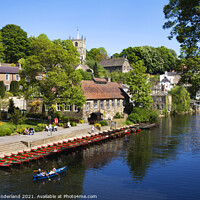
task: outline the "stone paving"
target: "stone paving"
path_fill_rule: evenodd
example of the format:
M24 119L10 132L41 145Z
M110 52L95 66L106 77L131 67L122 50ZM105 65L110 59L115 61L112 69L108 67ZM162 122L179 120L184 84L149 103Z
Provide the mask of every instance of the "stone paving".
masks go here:
M71 139L78 137L86 136L91 134L91 125L89 125L85 123L86 124L78 124L77 126L68 128L63 128L59 127L57 132L52 132L52 135L50 135L50 131L35 132L34 135L17 135L0 137L0 156L1 158L4 154L15 153L18 151L24 150L28 150L32 147L38 147L36 146L46 145L55 142ZM23 143L27 145L25 147L25 145L20 147L20 143L21 145ZM96 128L94 133L98 133L99 132Z

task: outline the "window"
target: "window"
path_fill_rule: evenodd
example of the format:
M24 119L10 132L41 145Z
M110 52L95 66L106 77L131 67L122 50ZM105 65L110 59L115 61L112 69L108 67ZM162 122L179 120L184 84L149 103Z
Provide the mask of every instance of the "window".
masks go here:
M71 106L70 105L66 105L65 103L64 110L67 111L71 111Z
M104 107L104 100L100 100L100 108L103 109Z
M57 111L61 111L61 104L59 103L57 103Z
M117 106L120 107L120 100L118 98L117 102Z
M112 103L112 107L115 107L115 100L113 98Z
M10 89L10 85L6 84L5 83L6 91L9 91Z
M16 74L16 81L19 81L19 74Z
M109 108L109 100L106 100L106 108Z
M74 107L74 111L76 111L77 113L78 109L78 108L75 104Z
M86 111L90 110L90 102L86 102Z
M97 106L97 100L94 100L94 109L95 109L99 108Z
M125 108L125 100L124 101L123 99L122 104Z
M9 81L9 74L6 74L6 81Z
M75 42L75 47L78 47L78 42Z

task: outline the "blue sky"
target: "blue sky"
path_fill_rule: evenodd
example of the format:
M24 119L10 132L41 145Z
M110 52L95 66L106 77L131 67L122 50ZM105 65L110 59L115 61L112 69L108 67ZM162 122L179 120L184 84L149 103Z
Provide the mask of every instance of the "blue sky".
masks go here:
M9 0L0 0L1 9L0 16L0 29L8 24L15 24L19 26L28 33L28 36L37 36L42 33L45 33L51 40L60 38L61 39L68 39L70 36L76 38L76 31L78 26L80 36L83 35L86 39L86 47L89 51L92 48L104 47L110 56L115 53L120 53L124 48L147 45L155 47L162 46L173 49L179 54L180 48L176 39L168 40L167 36L169 35L170 30L163 30L162 27L165 21L163 11L163 6L169 2L168 0L87 0Z

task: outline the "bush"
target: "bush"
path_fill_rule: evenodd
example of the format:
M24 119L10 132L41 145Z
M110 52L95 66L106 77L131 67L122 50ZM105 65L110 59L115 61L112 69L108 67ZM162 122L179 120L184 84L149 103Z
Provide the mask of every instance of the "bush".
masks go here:
M66 116L64 116L61 118L61 122L65 123L69 121L70 117Z
M25 129L21 128L19 128L15 131L19 134L23 134L23 133Z
M77 126L77 123L72 121L71 123L70 121L71 126Z
M140 116L136 113L132 113L128 116L127 120L132 122L135 123L140 123L141 121Z
M101 125L102 126L108 126L108 122L105 120L103 120L99 122Z
M82 124L84 123L84 120L79 120L79 123Z
M44 128L40 126L37 126L34 128L35 132L39 132L43 131Z
M58 123L57 125L61 127L65 126L64 125L63 123Z
M10 128L0 128L0 136L12 135L11 134L12 132Z
M128 120L126 120L126 124L128 125L132 125L134 123Z
M101 124L99 123L95 123L94 126L98 128L102 127L101 126Z
M47 124L42 123L39 123L38 125L37 123L37 127L39 127L43 129L45 129L46 125Z
M120 117L121 119L121 115L119 113L118 111L114 117L119 119Z
M70 122L74 122L79 123L79 119L77 118L70 118L69 120Z
M158 118L158 113L157 112L152 110L149 115L149 121L152 122L156 122Z

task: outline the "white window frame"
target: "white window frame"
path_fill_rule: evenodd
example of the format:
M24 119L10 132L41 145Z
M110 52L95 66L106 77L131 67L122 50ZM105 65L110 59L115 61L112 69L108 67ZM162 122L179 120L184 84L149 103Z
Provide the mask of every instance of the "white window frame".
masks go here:
M93 109L98 109L97 100L94 100L93 104L94 103L93 107L95 108Z
M109 109L110 108L110 104L109 100L106 100L106 108Z
M120 99L117 99L117 107L120 107Z
M9 91L10 89L10 85L9 84L5 84L6 91Z
M77 112L78 111L78 107L76 105L72 106L74 107L74 111Z
M100 108L103 109L104 109L104 100L100 100Z
M91 102L86 102L86 111L89 111L91 107Z
M56 105L56 109L57 111L61 111L61 106L60 105L62 104L58 103Z
M115 107L115 99L113 99L112 102L112 107Z
M8 81L9 81L9 74L5 74L5 80Z
M16 81L19 81L19 74L16 74Z
M66 105L65 103L64 107L64 111L71 111L71 106L70 105Z

